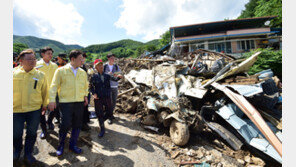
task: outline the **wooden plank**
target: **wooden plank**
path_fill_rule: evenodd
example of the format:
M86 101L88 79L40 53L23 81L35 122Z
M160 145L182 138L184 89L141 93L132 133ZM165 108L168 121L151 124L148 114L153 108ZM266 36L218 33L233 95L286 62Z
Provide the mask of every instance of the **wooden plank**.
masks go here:
M136 87L132 87L134 88L128 89L129 90L123 92L119 94L118 93L118 97L119 97L124 94L128 93L138 88Z

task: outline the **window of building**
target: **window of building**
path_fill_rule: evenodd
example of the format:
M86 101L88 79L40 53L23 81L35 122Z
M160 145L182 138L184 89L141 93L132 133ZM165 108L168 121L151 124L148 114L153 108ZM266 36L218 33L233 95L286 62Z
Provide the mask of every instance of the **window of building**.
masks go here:
M254 40L249 41L251 42L251 49L255 49L255 45Z
M241 46L242 50L245 50L246 49L245 45L245 41L241 41Z
M204 44L197 44L197 49L204 49L204 47L205 49Z
M218 43L212 43L208 45L209 50L212 50L218 52L222 52L222 51L227 53L231 53L232 52L231 43L229 42L220 42Z
M226 42L226 53L232 53L231 42Z
M190 50L191 52L196 50L199 49L203 49L206 47L204 46L206 45L202 44L196 43L198 44L191 44L190 46Z
M255 45L254 40L244 40L240 41L237 41L237 50L249 51L251 49L255 49Z
M215 50L215 45L214 44L210 44L208 45L209 49L210 50Z

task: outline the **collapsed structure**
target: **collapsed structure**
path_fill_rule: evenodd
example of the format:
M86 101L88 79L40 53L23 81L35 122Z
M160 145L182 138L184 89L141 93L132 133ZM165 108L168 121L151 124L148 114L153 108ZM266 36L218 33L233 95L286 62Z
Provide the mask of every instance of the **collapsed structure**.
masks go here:
M203 131L206 127L224 139L233 150L239 150L244 145L268 156L282 164L282 121L281 117L282 113L281 108L281 83L271 70L266 70L251 76L245 74L248 70L255 62L260 53L258 52L246 59L238 59L226 54L200 49L182 55L176 54L178 50L178 46L172 45L167 55L153 55L143 56L139 59L119 59L118 64L125 74L124 80L121 81L116 109L117 112L122 112L135 113L141 115L141 124L147 129L157 131L161 128L168 128L171 140L177 145L182 146L186 145L190 137L190 133Z

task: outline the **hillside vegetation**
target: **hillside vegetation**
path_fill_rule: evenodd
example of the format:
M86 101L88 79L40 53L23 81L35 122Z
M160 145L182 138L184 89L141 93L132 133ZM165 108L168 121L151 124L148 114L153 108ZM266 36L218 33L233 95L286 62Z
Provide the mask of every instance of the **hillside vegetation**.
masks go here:
M84 48L78 45L66 45L60 42L52 40L34 37L35 36L21 36L13 35L13 44L14 42L13 48L14 52L19 53L26 48L30 48L34 49L37 53L42 48L46 46L52 47L54 51L54 58L60 53L69 53L73 49L80 49L88 55L87 62L92 62L95 58L100 58L106 61L107 59L106 57L109 52L116 54L118 58L125 57L136 57L140 55L145 51L153 51L158 49L161 47L158 39L153 40L145 43L128 39L126 39L114 42L103 44L96 44L88 46ZM38 58L41 55L36 54Z
M125 40L122 40L105 44L101 44L91 45L82 49L88 56L87 61L90 62L97 58L103 59L103 61L107 61L106 55L110 52L114 53L118 58L127 57L137 57L143 53L145 51L150 51L148 52L154 51L160 48L160 44L158 39L154 40L144 43L141 42L128 39L123 39Z
M60 42L53 40L46 39L34 37L35 36L23 36L13 35L13 43L16 44L23 44L35 50L35 51L39 51L42 48L46 46L53 48L54 52L54 56L55 56L62 52L64 53L68 51L69 50L76 49L80 49L84 47L77 45L66 45Z

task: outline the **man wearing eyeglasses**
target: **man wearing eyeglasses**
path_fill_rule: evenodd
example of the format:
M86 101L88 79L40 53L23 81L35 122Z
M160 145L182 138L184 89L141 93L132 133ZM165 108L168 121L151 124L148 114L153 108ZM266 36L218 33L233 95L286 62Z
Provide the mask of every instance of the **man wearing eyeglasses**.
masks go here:
M37 70L39 70L45 74L47 81L49 87L51 83L53 76L55 72L58 67L57 64L56 64L51 61L53 56L53 49L49 47L45 47L40 50L40 53L42 57L42 59L41 60L37 62L37 66L43 65L42 67ZM54 128L52 121L48 121L46 122L45 112L42 112L40 120L40 124L42 131L39 138L44 139L47 137L47 128L46 124L48 124L48 128L51 130L55 129Z
M46 108L48 99L48 87L46 77L44 73L35 69L36 61L35 54L32 49L26 49L19 54L18 60L21 62L22 66L14 71L13 72L13 148L14 146L13 157L14 161L19 160L22 147L22 139L25 122L26 124L26 132L24 152L24 157L27 162L31 164L37 160L32 156L33 149L36 139L38 126L40 121L41 110L45 112Z
M59 145L56 152L56 156L62 156L64 149L65 139L68 131L72 128L71 136L69 144L69 150L77 154L81 154L82 150L76 146L82 124L83 114L84 110L84 106L88 105L88 101L87 97L88 93L88 86L87 75L85 71L80 68L83 62L82 52L78 50L72 50L69 55L70 63L64 66L57 69L54 75L53 80L50 87L49 96L49 103L48 107L51 112L56 108L56 103L55 98L58 91L59 103L61 118L61 122L59 132Z

